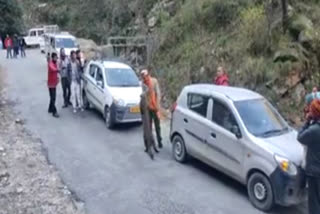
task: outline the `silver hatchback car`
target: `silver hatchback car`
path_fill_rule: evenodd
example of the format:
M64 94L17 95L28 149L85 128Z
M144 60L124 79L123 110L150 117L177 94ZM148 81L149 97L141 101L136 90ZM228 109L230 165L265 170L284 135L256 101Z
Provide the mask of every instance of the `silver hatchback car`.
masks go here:
M256 208L265 211L271 210L275 204L286 206L294 205L306 200L306 181L304 171L301 166L304 158L304 149L296 139L298 133L289 126L273 106L262 96L252 91L240 88L227 87L203 84L186 86L182 91L173 110L170 136L173 147L173 154L175 159L180 162L186 162L188 155L200 160L237 180L247 186L249 199Z

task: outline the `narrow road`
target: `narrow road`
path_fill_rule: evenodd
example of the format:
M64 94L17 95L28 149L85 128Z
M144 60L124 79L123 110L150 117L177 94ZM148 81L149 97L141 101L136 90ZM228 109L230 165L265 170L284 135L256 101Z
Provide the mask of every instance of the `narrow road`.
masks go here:
M141 127L136 125L122 126L113 131L107 130L100 114L93 110L73 115L71 109L61 109L62 103L61 86L59 85L57 105L61 118L55 119L47 113L49 99L48 91L46 86L47 70L45 57L39 53L39 50L28 50L26 59L10 60L5 59L5 52L0 50L0 64L6 79L8 96L16 103L15 109L26 121L27 128L42 139L44 146L47 150L50 162L56 166L66 184L79 198L85 202L87 213L92 214L230 214L238 213L243 214L258 214L262 213L251 206L247 198L246 189L235 181L197 161L192 161L186 165L177 164L171 157L171 147L167 139L164 148L153 162L144 152ZM305 205L289 208L276 208L273 214L306 214Z

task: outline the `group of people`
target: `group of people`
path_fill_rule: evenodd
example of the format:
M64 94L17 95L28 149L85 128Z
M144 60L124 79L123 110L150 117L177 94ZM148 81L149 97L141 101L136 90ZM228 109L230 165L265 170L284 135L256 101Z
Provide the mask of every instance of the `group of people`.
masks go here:
M73 106L73 111L75 114L79 110L84 111L83 104L82 96L83 84L83 74L85 65L85 61L82 54L80 50L70 52L70 59L66 54L63 48L60 51L60 55L59 59L57 53L52 53L50 58L48 61L48 84L50 100L48 111L48 113L51 113L54 117L58 118L59 116L57 109L55 105L56 99L56 88L59 82L59 78L58 75L60 75L63 94L63 98L64 102L63 108L67 108L69 106Z
M17 34L15 34L12 39L8 34L6 37L4 43L4 47L6 48L7 52L7 59L17 58L19 56L19 52L22 58L26 57L26 53L25 52L26 46L27 46L24 38L22 37L18 37Z

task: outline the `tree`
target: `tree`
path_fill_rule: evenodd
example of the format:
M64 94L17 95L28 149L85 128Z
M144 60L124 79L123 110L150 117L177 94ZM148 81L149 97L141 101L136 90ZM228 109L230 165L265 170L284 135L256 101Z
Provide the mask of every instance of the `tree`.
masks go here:
M288 0L281 0L282 6L282 14L283 30L284 34L285 34L287 29L288 23Z
M4 36L4 35L8 34L12 34L21 32L22 28L22 11L17 1L15 0L0 0L0 35Z

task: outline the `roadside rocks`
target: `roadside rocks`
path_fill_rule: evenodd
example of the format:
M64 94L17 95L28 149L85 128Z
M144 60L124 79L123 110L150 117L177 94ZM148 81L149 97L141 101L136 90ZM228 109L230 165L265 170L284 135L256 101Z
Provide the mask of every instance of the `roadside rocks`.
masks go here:
M60 178L56 169L49 164L43 152L41 142L38 138L33 137L30 133L26 131L23 125L25 120L19 118L11 111L12 107L7 104L1 106L0 111L1 115L0 124L0 214L18 213L25 214L80 214L84 213L84 207L82 202L77 200L69 189L65 186Z

